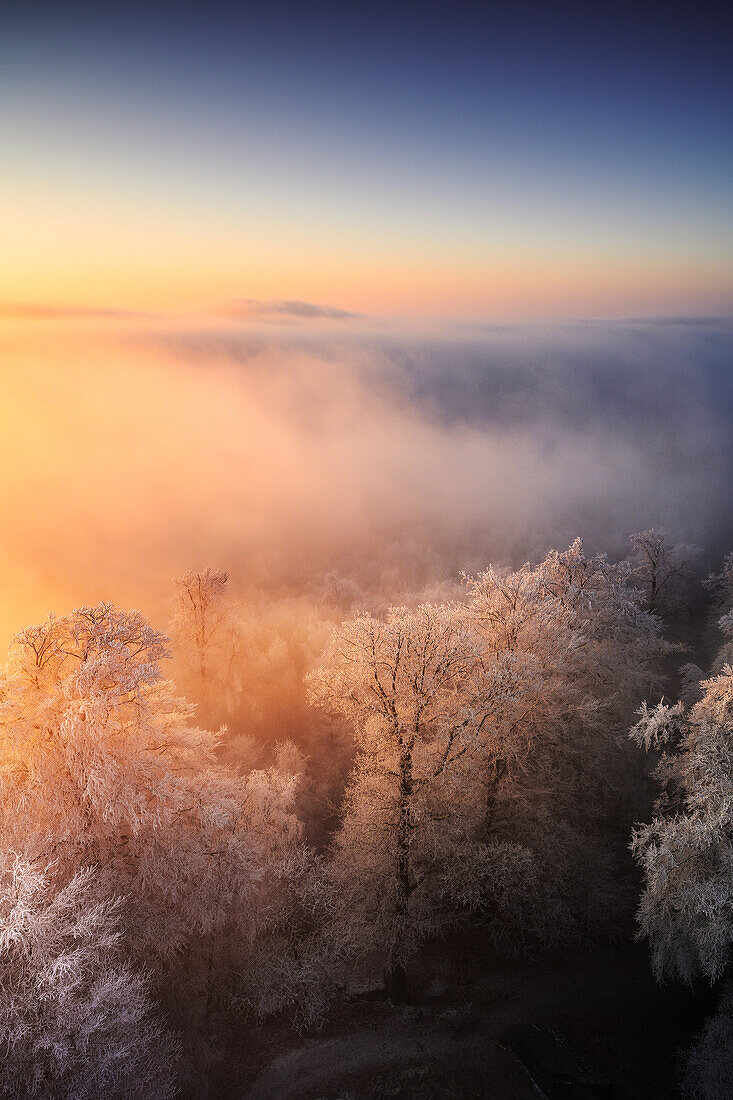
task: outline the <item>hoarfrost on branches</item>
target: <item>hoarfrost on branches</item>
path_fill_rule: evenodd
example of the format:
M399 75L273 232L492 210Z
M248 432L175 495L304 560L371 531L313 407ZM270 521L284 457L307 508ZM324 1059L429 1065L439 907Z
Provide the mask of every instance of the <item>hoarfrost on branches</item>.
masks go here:
M656 975L675 974L687 982L702 974L714 982L727 968L733 943L733 668L724 665L722 672L701 683L702 697L686 714L680 705L670 708L661 704L652 711L643 706L640 719L631 736L646 749L663 749L656 773L663 787L657 818L634 831L632 849L644 872L645 886L639 909L639 934L650 941Z
M178 1043L156 1017L146 979L123 960L121 924L123 900L105 898L91 869L80 871L60 890L52 886L52 876L20 858L5 856L0 872L0 1091L4 1097L93 1100L103 1096L116 1100L145 1096L163 1100L176 1094Z

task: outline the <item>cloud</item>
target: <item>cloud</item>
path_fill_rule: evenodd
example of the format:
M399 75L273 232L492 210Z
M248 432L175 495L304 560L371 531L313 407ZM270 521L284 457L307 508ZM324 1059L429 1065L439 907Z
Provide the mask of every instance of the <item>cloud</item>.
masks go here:
M214 363L236 364L241 389L254 393L266 375L268 386L279 386L277 399L270 393L267 405L285 415L300 441L320 431L323 445L346 419L333 395L351 392L362 419L358 431L352 426L341 460L333 465L335 483L340 481L378 399L381 411L374 413L374 456L361 458L378 469L381 500L371 521L374 530L406 533L429 513L434 544L454 545L457 559L480 542L486 554L504 557L513 546L521 556L583 532L596 547L619 548L635 527L665 526L680 538L722 551L733 538L733 496L729 442L733 415L733 380L729 367L733 344L731 321L667 324L649 321L519 325L488 331L403 332L349 327L335 331L295 329L157 334L157 347L203 369ZM406 469L408 454L416 460L412 492L387 502L391 487ZM392 471L382 465L390 447L377 439L388 422L403 449ZM461 517L454 500L468 486L474 502ZM501 515L496 500L508 492ZM429 431L433 433L431 445L422 447ZM437 484L453 487L438 494ZM428 477L437 454L441 459Z
M72 320L95 319L138 319L152 316L148 313L112 308L102 308L84 305L45 303L29 303L9 301L0 301L0 319L13 320Z
M0 436L0 512L6 519L0 554L0 638L49 611L107 598L145 610L164 623L171 577L209 562L229 570L236 585L263 599L313 590L332 569L395 601L426 583L483 567L489 560L518 564L584 535L588 549L624 553L630 532L656 525L721 555L733 543L733 484L729 443L733 419L732 326L647 325L548 326L485 334L441 336L280 325L167 331L43 329L30 326L4 352Z
M297 300L272 300L264 301L253 299L237 299L222 309L222 315L235 319L246 319L254 317L288 317L304 319L347 320L358 318L362 315L335 308Z
M634 325L689 326L696 328L707 326L716 327L730 327L731 318L720 315L665 315L659 316L632 318L616 322L628 326Z

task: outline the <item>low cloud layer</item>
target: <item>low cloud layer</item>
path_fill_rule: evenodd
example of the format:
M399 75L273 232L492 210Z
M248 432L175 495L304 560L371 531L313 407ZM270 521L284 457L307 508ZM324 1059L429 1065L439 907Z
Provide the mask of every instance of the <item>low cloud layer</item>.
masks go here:
M496 560L515 563L582 535L590 547L622 552L630 532L657 524L717 555L733 544L730 446L733 404L730 364L733 336L731 326L634 324L486 330L462 329L440 335L357 332L340 337L256 326L239 336L230 329L138 332L113 339L75 332L65 339L19 338L5 346L4 411L0 434L0 505L5 522L0 617L4 634L48 612L106 597L164 616L172 576L208 562L229 569L236 588L261 594L313 590L331 569L392 594Z
M329 306L324 306L297 300L275 300L263 301L252 299L239 299L230 303L221 311L223 316L233 319L243 319L277 317L314 320L349 320L358 318L360 315Z

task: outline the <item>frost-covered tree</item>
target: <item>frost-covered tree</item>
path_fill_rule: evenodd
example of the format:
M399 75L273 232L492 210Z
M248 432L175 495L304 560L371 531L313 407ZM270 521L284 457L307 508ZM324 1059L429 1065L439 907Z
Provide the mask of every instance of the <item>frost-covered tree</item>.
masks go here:
M684 1095L699 1100L730 1100L733 1077L733 983L729 980L726 984L716 1012L706 1021L701 1033L685 1053L683 1083Z
M300 846L287 851L270 869L269 888L263 898L256 936L249 945L243 961L241 1005L260 1019L285 1010L298 1031L319 1023L329 1007L342 974L344 948L329 934L335 905L339 904L333 879L328 873L323 861L311 848Z
M20 632L14 642L8 667L0 683L0 824L4 845L35 865L54 862L53 886L64 887L86 866L96 867L98 885L107 897L124 896L127 900L121 923L127 949L132 962L150 969L157 989L187 988L183 1002L192 1010L210 1011L215 992L232 975L232 958L253 936L271 866L298 840L299 826L291 810L295 779L272 770L242 777L216 764L217 735L194 726L192 709L161 676L160 663L167 654L167 640L137 612L126 612L102 603Z
M655 772L662 790L653 822L634 831L632 849L644 872L645 884L639 910L640 935L650 940L654 968L659 978L669 973L689 982L698 975L714 981L728 969L733 945L733 667L725 666L720 674L702 682L702 698L687 713L682 704L640 708L638 724L631 730L631 738L644 749L662 753Z
M586 556L579 538L564 552L551 551L539 565L526 564L516 571L489 569L475 577L464 577L469 597L466 613L479 635L485 667L504 671L509 689L502 696L502 709L493 715L493 724L500 720L514 735L506 741L526 757L530 745L536 760L548 752L550 769L557 769L560 758L570 755L602 772L601 760L613 746L613 734L630 712L633 699L659 685L658 660L667 650L658 619L642 609L639 592L630 584L628 565L610 564L604 555Z
M705 627L701 640L701 644L704 652L715 652L716 656L710 666L710 674L718 673L726 663L733 663L733 551L725 556L719 570L709 573L702 585L708 594L708 602Z
M673 612L677 610L694 576L693 561L700 552L698 548L690 545L672 543L666 531L653 528L630 536L632 551L630 558L634 572L634 578L644 594L647 608L651 611L660 614Z
M682 702L672 706L661 702L652 710L644 703L630 737L642 748L660 753L655 775L661 789L653 822L634 831L631 849L644 872L644 889L639 908L639 934L650 941L654 971L659 979L671 974L689 983L700 976L712 981L726 979L718 1008L685 1056L684 1094L707 1100L722 1100L729 1096L733 1056L733 1002L730 966L733 943L733 667L724 664L719 674L699 683L698 700L688 710Z
M464 577L470 601L464 615L473 627L485 672L504 689L495 695L495 706L482 731L486 770L486 829L491 830L502 784L511 776L513 763L521 765L537 737L562 736L561 724L564 713L575 701L569 674L573 652L583 642L569 610L548 599L541 572L528 564L515 572L490 567L476 577Z
M122 956L120 922L123 901L101 896L92 870L79 871L62 889L53 889L49 874L6 854L0 867L0 1091L4 1097L46 1100L126 1100L142 1096L163 1100L176 1094L178 1043L156 1018L145 980L131 969Z
M210 699L212 672L219 681L232 660L236 642L232 613L227 599L228 573L208 566L202 571L190 570L175 581L174 614L171 624L171 635L182 656L190 661L194 667L197 693L205 704Z
M730 611L719 619L718 624L719 629L723 635L724 641L718 653L714 667L716 670L724 664L728 664L733 663L733 611Z
M702 693L701 684L705 677L703 670L696 663L686 663L679 668L679 689L678 693L679 701L683 703L686 709L690 709L700 700Z
M587 556L579 538L565 552L551 551L539 565L526 564L516 571L489 569L476 577L464 578L470 599L468 611L481 636L484 653L498 658L512 656L518 668L517 683L521 685L520 711L526 724L546 728L565 724L572 714L590 725L609 724L624 716L633 699L655 687L660 680L655 662L667 651L659 621L642 608L640 595L631 583L630 568L626 563L609 563L605 555Z
M660 682L659 659L671 649L664 639L660 620L644 606L643 599L634 586L632 570L627 562L609 562L606 554L586 555L581 539L576 539L565 552L552 551L537 568L543 574L545 588L557 608L568 608L583 640L576 648L572 664L572 677L585 698L585 706L600 713L602 723L614 723L626 718L629 708L642 693L652 691Z
M626 840L614 823L628 796L630 763L625 733L633 699L659 682L655 662L665 650L659 619L644 609L627 564L611 565L602 554L588 558L579 539L566 552L552 552L540 563L514 571L491 568L464 581L468 599L461 603L390 609L383 619L363 614L335 629L322 666L311 677L312 697L320 706L347 719L356 730L357 754L330 871L341 880L337 896L349 915L343 926L356 941L385 945L386 969L397 996L404 992L405 962L425 938L445 923L447 911L483 910L496 938L504 942L527 935L549 939L603 932L613 906L615 867L600 888L587 889L592 866L608 862L609 834L621 861Z
M711 594L712 600L712 611L716 619L728 612L733 605L733 551L725 556L720 570L709 574L705 582L705 586Z
M424 605L416 609L391 608L382 621L364 613L334 629L323 663L310 679L313 700L327 710L341 714L353 723L358 751L330 869L336 888L332 936L346 954L381 950L388 990L396 1001L406 996L406 964L424 939L442 925L451 906L445 903L463 893L463 903L476 902L485 884L478 874L466 876L466 860L472 857L485 814L479 765L487 750L480 737L506 688L503 678L486 675L477 638L464 617L456 608ZM494 869L509 870L510 861L495 861Z
M490 568L475 577L464 578L469 598L465 613L477 633L487 674L502 678L506 689L499 697L481 738L486 746L487 834L521 843L532 850L544 870L543 881L554 889L554 900L545 899L545 919L536 933L549 938L599 934L623 902L609 859L609 843L617 866L625 859L625 836L616 824L632 816L634 763L623 738L636 699L659 684L659 659L667 650L659 620L643 608L641 594L631 583L628 563L610 563L604 555L587 556L579 539L563 552L551 551L540 564L527 563L515 571ZM593 867L592 890L584 886ZM602 865L610 868L607 876L596 873ZM568 906L577 908L574 924Z

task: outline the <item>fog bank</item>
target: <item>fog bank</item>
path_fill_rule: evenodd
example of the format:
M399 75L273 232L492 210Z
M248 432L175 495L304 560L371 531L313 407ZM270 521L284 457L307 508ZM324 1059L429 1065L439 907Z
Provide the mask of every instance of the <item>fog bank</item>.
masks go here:
M3 342L3 419L0 437L0 500L4 518L0 623L4 640L15 629L48 613L105 597L141 606L156 617L163 615L173 575L209 562L228 569L240 592L295 593L317 587L331 569L390 593L499 559L514 563L582 535L590 545L621 553L630 532L656 524L719 555L733 542L731 474L733 325L703 319L545 326L465 327L427 333L359 323L346 331L311 322L286 326L224 323L207 329L131 323L112 335L79 326L11 332Z

